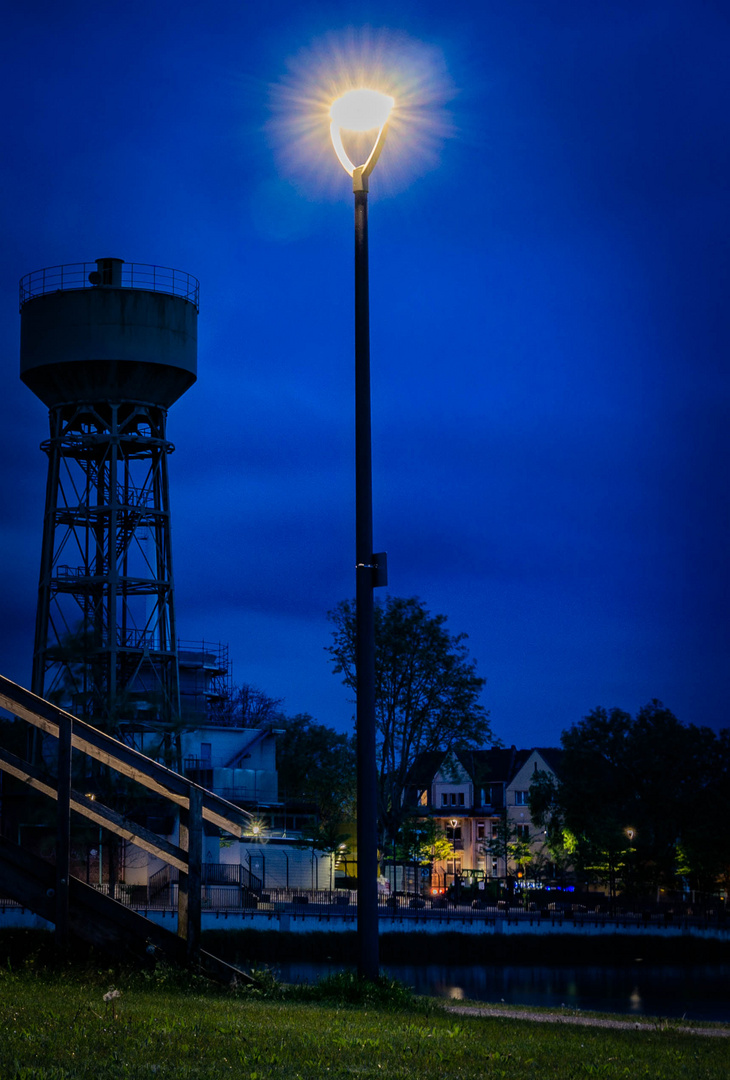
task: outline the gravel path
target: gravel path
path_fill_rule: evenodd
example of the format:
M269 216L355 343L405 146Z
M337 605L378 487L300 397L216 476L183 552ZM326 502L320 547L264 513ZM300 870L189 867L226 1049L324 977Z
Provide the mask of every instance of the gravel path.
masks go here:
M730 1028L706 1028L682 1026L666 1020L636 1022L623 1020L615 1020L585 1016L572 1016L559 1013L541 1012L484 1006L447 1005L446 1010L464 1016L504 1018L527 1020L540 1023L567 1024L580 1026L624 1030L639 1030L649 1032L669 1030L697 1036L726 1038L730 1037Z

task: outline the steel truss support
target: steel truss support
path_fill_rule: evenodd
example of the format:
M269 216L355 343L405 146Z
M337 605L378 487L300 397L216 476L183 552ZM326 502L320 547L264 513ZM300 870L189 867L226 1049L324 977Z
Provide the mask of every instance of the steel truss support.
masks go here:
M167 458L174 448L165 436L166 410L158 406L131 402L115 403L61 405L50 410L50 438L41 445L49 460L32 681L33 693L53 700L86 721L111 732L122 724L164 726L169 730L180 715L179 683L173 585Z

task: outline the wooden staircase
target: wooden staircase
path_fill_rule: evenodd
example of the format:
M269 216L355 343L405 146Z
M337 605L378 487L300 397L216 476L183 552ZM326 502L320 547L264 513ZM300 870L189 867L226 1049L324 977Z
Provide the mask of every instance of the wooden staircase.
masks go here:
M0 746L0 769L56 802L56 861L55 866L6 839L0 838L0 890L54 925L57 942L64 948L74 935L119 958L160 955L173 964L190 966L226 983L248 980L248 976L200 948L202 833L204 820L240 838L251 819L248 813L5 678L0 675L0 706L56 739L58 748L56 777ZM177 933L165 929L71 875L70 868L72 811L155 855L179 872ZM72 787L72 750L82 752L173 804L180 818L179 841L176 845Z

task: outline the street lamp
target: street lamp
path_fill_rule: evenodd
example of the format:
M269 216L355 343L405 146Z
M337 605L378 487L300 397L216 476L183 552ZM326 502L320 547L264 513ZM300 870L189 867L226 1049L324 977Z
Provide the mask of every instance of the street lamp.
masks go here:
M385 139L387 122L394 103L393 98L378 91L362 88L348 91L335 101L330 110L332 142L339 161L353 180L355 216L355 475L356 499L356 654L358 909L358 973L361 978L375 980L379 972L377 868L377 789L374 656L375 652L373 587L388 584L385 554L373 554L368 250L368 179L380 155ZM372 149L364 164L356 165L350 159L343 144L342 132L376 132Z

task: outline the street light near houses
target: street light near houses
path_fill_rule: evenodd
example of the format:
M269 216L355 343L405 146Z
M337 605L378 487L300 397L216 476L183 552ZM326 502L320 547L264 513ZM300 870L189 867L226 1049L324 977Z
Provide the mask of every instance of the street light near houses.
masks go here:
M358 911L358 973L361 978L375 980L379 973L377 866L377 788L375 702L375 682L374 587L387 584L386 554L373 552L368 243L368 180L383 148L394 98L374 89L358 88L341 95L332 105L330 111L332 143L340 163L352 179L355 215L355 477L356 511L356 656ZM344 146L343 132L374 133L372 147L363 165L352 162Z

